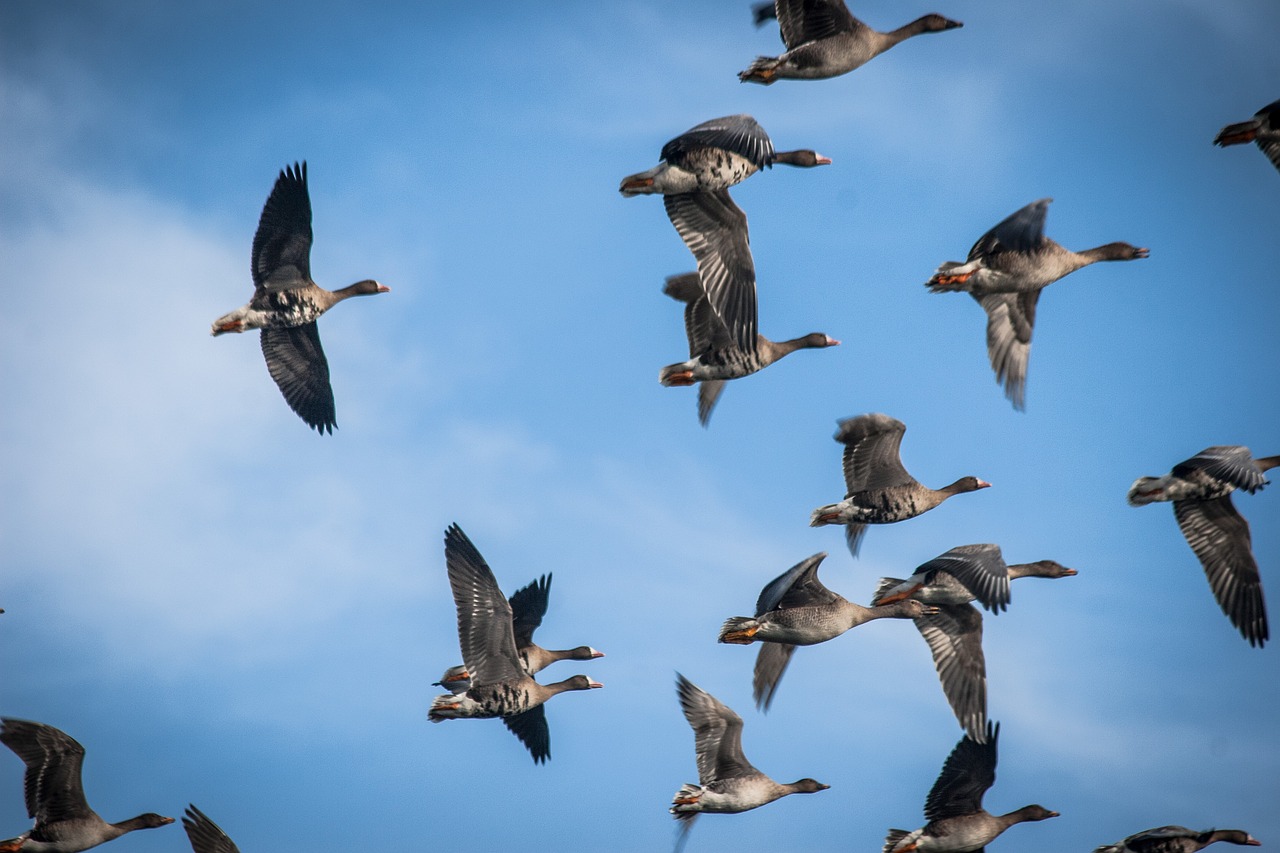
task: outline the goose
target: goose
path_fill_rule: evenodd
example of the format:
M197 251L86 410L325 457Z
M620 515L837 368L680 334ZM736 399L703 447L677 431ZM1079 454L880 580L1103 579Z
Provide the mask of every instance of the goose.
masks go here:
M979 742L966 734L949 755L925 802L924 814L929 823L914 831L890 829L881 853L981 853L985 846L1014 824L1048 819L1060 815L1039 805L1029 805L1003 815L993 815L982 807L983 796L995 781L999 724L988 723L984 742Z
M193 804L189 804L182 819L183 826L187 834L194 853L239 853L238 848L220 827L210 819Z
M881 606L865 607L849 601L825 587L817 576L818 568L828 554L821 552L800 562L765 586L759 596L754 617L731 617L724 622L719 637L720 643L745 644L762 641L753 676L753 694L757 707L767 711L796 646L826 642L864 623L881 618L899 618L916 619L938 610L912 598Z
M431 722L463 718L502 718L505 725L528 749L535 763L545 763L550 758L550 739L543 703L559 693L603 687L583 674L543 686L528 675L516 647L512 608L501 592L490 568L471 541L457 524L446 529L445 540L446 567L457 611L458 631L464 665L470 677L470 687L462 693L444 693L434 699L428 713Z
M665 294L685 304L684 319L690 354L688 361L671 364L661 369L659 379L664 386L684 386L698 384L698 420L705 428L726 381L749 375L800 349L817 349L840 345L839 341L823 333L815 332L790 340L775 342L757 333L755 348L743 351L736 343L737 336L731 332L713 310L698 273L694 272L666 278L663 290Z
M1276 168L1280 170L1280 99L1262 108L1248 121L1229 125L1223 128L1214 139L1214 144L1225 147L1231 145L1254 142Z
M881 578L872 600L873 605L883 606L904 600L914 599L935 606L932 612L914 618L914 624L929 646L943 691L960 725L975 742L985 741L986 715L986 675L982 639L983 621L981 613L969 603L976 600L993 613L1006 609L1010 599L1008 582L1019 577L1057 578L1077 575L1076 571L1051 560L1009 565L1005 563L999 546L992 544L960 545L921 565L910 579Z
M1128 491L1128 503L1136 507L1159 501L1171 501L1179 527L1204 569L1215 597L1224 613L1252 646L1263 647L1269 634L1260 574L1252 549L1248 523L1238 512L1231 499L1231 492L1239 488L1251 494L1268 484L1263 473L1280 465L1280 456L1254 458L1246 446L1213 446L1174 466L1170 474L1157 477L1140 477Z
M966 291L981 305L987 316L987 345L990 364L1015 409L1025 411L1025 382L1036 309L1041 289L1078 269L1099 261L1123 261L1148 258L1149 250L1118 241L1075 253L1043 235L1050 198L1039 199L1018 210L989 230L972 246L966 262L943 262L925 285L934 293Z
M331 434L337 423L327 360L321 346L316 320L336 304L350 297L390 292L389 288L373 280L364 280L335 291L321 289L310 277L309 257L312 240L312 215L307 180L306 162L282 169L264 206L253 243L251 265L255 289L251 302L215 320L211 328L214 336L261 328L260 344L269 372L291 409L309 426L321 434Z
M1235 829L1195 831L1182 826L1171 825L1146 830L1132 835L1117 843L1098 847L1093 853L1195 853L1211 844L1221 841L1243 846L1262 846L1260 842L1244 831Z
M903 468L899 453L900 443L906 428L902 422L885 414L873 413L840 420L834 439L846 446L843 453L843 470L848 491L844 501L820 507L812 511L810 526L845 524L848 548L855 557L867 524L889 524L912 518L934 508L951 496L990 487L990 483L972 476L966 476L940 489L930 489L917 481Z
M548 573L518 590L509 597L508 602L512 609L514 636L518 654L526 674L532 676L553 663L564 660L588 660L603 657L604 653L589 646L579 646L571 649L561 650L545 649L532 641L533 634L541 624L547 610L552 574ZM469 690L470 680L465 665L455 665L446 670L440 681L432 683L456 694Z
M24 794L28 816L36 821L32 829L16 838L0 841L0 853L78 853L136 830L161 827L173 823L175 819L148 812L118 823L107 823L88 806L82 786L83 746L63 731L42 723L12 718L0 718L0 741L25 763Z
M772 15L764 3L752 8L758 26L769 17L777 17L786 52L777 57L760 56L745 70L738 74L740 81L769 85L780 79L819 79L835 77L849 72L908 38L924 33L946 31L964 25L936 14L925 15L895 30L884 32L874 30L850 14L843 0L776 0Z
M620 194L628 197L641 194L671 194L725 190L760 170L778 163L804 168L830 164L831 160L810 149L776 152L768 135L751 115L739 114L709 120L694 127L666 143L660 153L661 162L651 169L625 177L620 184Z
M681 850L695 821L701 813L738 813L757 808L793 793L814 793L831 787L809 777L792 783L780 784L758 770L745 757L741 743L742 717L677 672L677 691L684 716L694 731L699 784L683 784L674 796L670 812L680 824L676 851Z

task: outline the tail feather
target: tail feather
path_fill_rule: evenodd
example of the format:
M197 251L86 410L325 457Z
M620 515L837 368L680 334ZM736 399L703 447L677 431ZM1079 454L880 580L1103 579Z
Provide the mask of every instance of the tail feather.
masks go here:
M893 853L918 838L921 830L907 831L899 829L889 829L882 851L882 853Z
M930 279L926 282L926 286L934 293L962 291L966 289L963 283L944 283L940 281L940 277L954 275L961 275L975 271L976 267L969 269L965 269L971 265L966 263L948 261L941 264Z
M773 57L759 56L749 67L738 75L741 82L754 82L770 86L776 79L776 70L781 63L779 58Z
M902 579L883 577L878 580L871 604L876 605L881 604L881 599L887 595L896 587L905 583Z
M718 639L721 643L749 644L750 640L734 639L725 639L731 633L747 631L754 627L758 627L759 623L754 617L729 617L723 624Z

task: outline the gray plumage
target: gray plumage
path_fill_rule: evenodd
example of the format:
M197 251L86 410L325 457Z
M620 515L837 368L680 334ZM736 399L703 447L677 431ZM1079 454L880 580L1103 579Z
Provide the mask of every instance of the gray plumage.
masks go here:
M799 349L834 347L839 342L822 333L813 333L791 340L775 342L757 333L755 346L745 351L737 344L735 336L711 306L710 299L697 272L668 277L664 286L664 293L685 304L684 319L690 354L688 361L668 365L660 371L660 382L666 386L699 384L698 413L700 422L705 428L726 381L750 375Z
M1151 829L1136 833L1114 844L1099 846L1093 853L1196 853L1211 844L1221 841L1243 846L1261 846L1260 842L1242 830L1194 830L1181 826L1171 825Z
M1138 478L1128 492L1128 503L1139 506L1158 501L1172 502L1176 520L1186 540L1203 567L1216 600L1231 622L1253 646L1263 647L1270 636L1260 574L1253 554L1248 523L1234 506L1230 493L1238 489L1252 494L1267 484L1264 472L1280 464L1280 455L1254 459L1246 446L1213 446L1176 465L1167 476Z
M857 416L839 421L834 439L844 445L842 464L847 490L845 500L817 508L811 514L811 526L845 524L848 547L855 557L867 524L888 524L914 517L932 509L952 495L988 487L989 483L972 476L964 477L940 489L932 489L924 486L908 473L901 463L899 448L906 427L902 422L889 416L877 413Z
M959 22L931 13L888 33L874 30L850 14L843 0L776 0L773 16L760 7L755 10L756 24L760 24L769 17L777 17L786 52L777 57L760 56L745 70L738 74L740 81L769 85L780 79L819 79L839 76L855 69L904 40L923 33L942 31L964 26Z
M316 320L332 306L349 297L387 292L388 288L368 279L333 292L319 287L310 277L309 255L312 242L312 213L307 182L306 162L282 170L264 206L253 242L251 268L255 289L251 302L213 322L212 335L261 329L261 347L269 372L291 409L311 427L321 434L331 433L337 423L327 360L320 342Z
M942 264L926 284L933 292L967 291L981 306L987 317L986 337L990 364L1015 409L1024 410L1027 367L1040 290L1077 269L1097 261L1128 260L1148 257L1148 251L1120 241L1075 253L1043 235L1050 198L1044 198L1020 208L988 231L973 245L965 263L949 261Z
M603 686L582 675L547 685L540 685L528 675L517 651L511 605L501 592L490 568L464 532L455 523L445 531L446 567L457 611L458 632L464 665L470 676L470 687L464 693L440 695L433 701L428 716L433 723L456 718L483 718L502 717L506 726L527 746L536 764L544 762L550 758L549 732L540 706L551 697L565 691L590 689Z
M906 600L876 607L865 607L849 601L825 587L817 576L818 568L827 555L818 553L800 562L767 584L759 595L754 617L731 617L724 622L719 637L720 642L738 644L762 643L753 675L753 696L758 707L768 710L781 678L797 645L812 645L828 641L866 622L881 618L916 618L937 610L914 600Z
M1030 805L1004 815L993 815L984 809L982 803L985 793L995 782L999 725L988 722L984 742L980 743L967 735L956 746L946 760L940 774L926 798L924 812L928 822L923 828L908 832L900 829L889 829L882 853L898 853L907 849L944 853L977 853L1009 827L1019 822L1044 820L1059 815L1038 805Z

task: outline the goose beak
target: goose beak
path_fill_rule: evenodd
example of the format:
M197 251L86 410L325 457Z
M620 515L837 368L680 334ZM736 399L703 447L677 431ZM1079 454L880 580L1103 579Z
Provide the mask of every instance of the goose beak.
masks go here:
M602 688L604 685L601 683L594 681L589 681L589 688Z
M1146 248L1137 248L1135 252L1135 258L1145 259L1149 257L1149 250Z
M987 488L992 486L992 484L986 481L979 479L978 482L978 488Z
M816 165L829 165L833 162L831 159L822 155L816 155Z

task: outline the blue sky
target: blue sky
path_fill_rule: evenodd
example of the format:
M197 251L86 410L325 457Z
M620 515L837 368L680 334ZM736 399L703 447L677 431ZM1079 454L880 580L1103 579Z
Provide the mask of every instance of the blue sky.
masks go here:
M821 575L833 590L866 603L880 575L901 575L956 544L998 542L1012 563L1052 558L1081 572L1065 581L1019 581L1008 612L985 622L990 716L1003 724L992 812L1039 801L1063 817L1013 830L990 849L1068 853L1164 823L1241 828L1280 844L1277 648L1251 649L1220 613L1168 507L1128 508L1127 486L1217 443L1277 454L1275 237L1280 226L1280 176L1253 146L1216 150L1213 134L1278 97L1280 8L1269 0L1025 3L955 0L937 8L865 1L851 11L882 30L932 10L964 22L964 29L912 39L842 79L750 87L734 76L757 55L778 52L777 30L752 28L748 3L458 4L43 3L0 3L0 349L6 401L0 412L0 471L9 499L0 527L0 713L56 724L85 744L89 801L110 820L197 803L247 851L406 850L451 842L486 851L518 844L563 851L662 851L671 841L670 795L697 772L673 685L676 669L743 714L747 757L778 780L812 776L833 787L746 814L700 820L688 851L730 849L768 834L794 850L878 850L888 826L918 827L924 797L959 735L922 642L910 625L881 621L797 654L768 716L750 704L752 650L713 642L724 617L749 613L762 584L811 553L830 551ZM823 330L844 345L798 355L727 388L708 430L698 427L692 390L661 388L656 371L686 354L679 306L661 294L662 278L693 266L656 198L621 199L617 180L654 164L663 142L701 120L742 111L756 116L780 149L814 147L835 163L813 172L777 168L732 191L750 219L763 333L777 339ZM595 645L607 658L547 671L556 680L583 671L607 686L550 703L553 760L539 768L497 721L427 725L433 680L460 656L440 539L458 521L510 591L553 570L552 606L538 638L545 646ZM308 160L315 227L312 273L326 287L374 276L393 292L342 306L321 322L341 427L331 439L313 435L279 399L252 336L210 338L207 324L249 297L248 252L261 206L280 167ZM1050 287L1041 298L1023 415L1009 407L987 366L981 309L965 296L930 295L921 284L1006 214L1051 195L1047 234L1074 249L1122 239L1151 249L1150 260L1094 266ZM995 484L916 520L870 530L855 562L836 527L808 528L809 510L843 496L835 419L880 410L907 423L902 460L928 486L972 473ZM1238 499L1279 621L1280 496L1268 490ZM0 753L0 838L26 830L20 761ZM174 827L113 842L137 851L187 849Z

